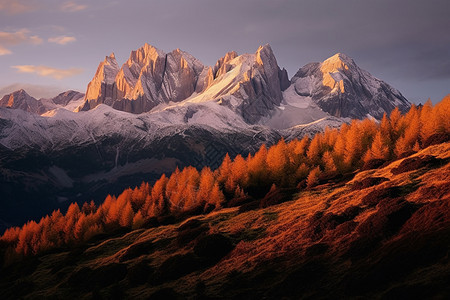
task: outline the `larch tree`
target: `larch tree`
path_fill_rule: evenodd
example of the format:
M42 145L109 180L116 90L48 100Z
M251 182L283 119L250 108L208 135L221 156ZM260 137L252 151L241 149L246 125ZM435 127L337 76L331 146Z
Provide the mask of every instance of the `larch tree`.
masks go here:
M309 166L305 163L302 163L298 168L295 173L295 176L298 182L300 180L306 179L310 171L310 170Z
M148 215L156 216L164 214L168 208L166 200L164 196L165 192L166 185L168 180L165 174L163 174L159 180L155 182L151 192L151 198L153 202L152 204L151 213Z
M437 104L434 108L437 118L437 122L439 126L438 129L439 132L442 133L450 134L450 94L449 94L443 98L441 102Z
M271 147L268 151L266 161L269 173L272 181L278 182L280 183L284 181L285 174L285 170L288 166L287 147L283 138L277 144Z
M308 148L309 144L310 144L310 140L309 136L304 136L300 141L296 140L294 140L291 142L293 149L292 149L294 154L298 156L300 159L304 157Z
M430 99L428 99L428 100L424 105L422 108L420 116L420 134L421 138L424 143L433 135L437 133L437 130L439 127L437 115L434 113L432 104Z
M165 195L168 199L172 197L172 195L176 194L178 187L178 182L180 175L180 171L178 167L176 167L175 171L171 174L167 182L165 190Z
M384 112L382 119L380 123L380 129L383 136L385 137L390 136L388 137L393 138L392 133L392 127L391 122L387 116L386 112L385 114ZM392 114L391 115L392 117Z
M340 133L336 140L336 142L332 151L333 156L335 159L336 165L339 171L342 173L346 171L346 168L344 162L346 144L345 135L341 134Z
M310 188L318 184L319 182L319 176L321 173L319 166L317 166L309 172L309 174L307 178L307 187Z
M93 200L89 201L91 202L85 202L82 207L81 211L85 214L87 215L93 213L97 210L97 208Z
M326 151L323 155L322 160L323 165L326 173L333 173L337 171L337 168L333 157L330 151Z
M131 227L133 222L134 214L131 204L131 202L127 202L123 208L120 214L119 221L119 225L123 227Z
M143 216L141 211L138 211L133 218L132 225L132 229L137 229L141 228L144 224L145 222L145 218Z
M268 179L266 175L267 167L267 149L264 143L251 159L247 162L247 166L249 178L249 184L253 186L259 186L263 184Z
M413 105L409 113L405 116L407 125L402 136L397 140L395 147L395 153L398 157L402 154L411 151L416 143L419 139L420 131L420 119L419 114L416 109L414 105Z
M362 147L360 138L359 125L359 121L353 120L349 130L346 134L345 142L346 141L345 147L345 151L344 160L345 164L348 168L352 168L353 166L359 159L362 154Z
M392 132L392 139L395 141L402 133L402 129L403 123L401 120L402 116L400 111L397 106L395 109L391 111L389 119L390 119L390 125Z
M210 168L208 167L204 167L201 172L200 175L198 191L196 197L196 202L200 205L204 206L208 200L209 195L212 190L213 187L215 182L214 175Z
M383 138L382 132L381 130L376 133L370 148L366 153L364 157L364 161L366 162L373 159L378 159L387 160L389 159L389 155L390 153L389 148L384 141L387 137Z
M231 171L232 162L230 157L228 153L227 153L224 158L222 162L222 163L217 170L218 174L217 178L220 183L223 184L224 184L230 175Z
M217 208L221 208L225 200L225 199L224 195L220 189L218 182L215 182L210 194L209 200L208 202L213 205Z
M247 162L240 154L235 157L235 158L232 164L231 171L231 176L239 185L244 186L242 185L247 185L248 181L248 173Z
M65 224L63 229L65 236L65 242L67 243L71 240L73 239L74 228L75 224L78 219L81 212L77 203L72 203L69 207L67 212L64 218L65 220Z
M86 227L86 215L82 213L79 217L74 227L74 236L77 241L83 241L84 235L87 228Z
M320 133L315 135L310 144L307 151L307 156L311 164L314 165L318 164L320 160L321 156L321 142L322 136Z

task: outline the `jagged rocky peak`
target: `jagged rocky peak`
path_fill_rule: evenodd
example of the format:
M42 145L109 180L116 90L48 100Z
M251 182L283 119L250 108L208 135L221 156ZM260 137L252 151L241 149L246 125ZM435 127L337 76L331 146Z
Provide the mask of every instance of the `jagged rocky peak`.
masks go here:
M279 105L282 97L281 92L281 86L280 82L279 73L281 72L274 54L269 44L263 45L265 46L260 46L256 52L256 60L257 64L261 66L264 70L265 75L267 76L268 82L267 82L270 86L270 90L271 94L276 100L280 99L280 102L275 105Z
M408 111L410 104L407 99L397 90L358 67L352 58L342 53L338 53L320 63L310 63L299 69L291 80L297 94L303 97L307 97L311 99L323 110L334 116L341 117L356 118L361 119L370 116L380 120L384 113L389 113L397 106L402 111Z
M338 53L320 63L311 63L301 68L290 81L286 69L280 69L275 56L270 45L260 46L254 54L243 54L239 56L235 51L228 52L213 67L205 66L197 59L188 53L179 49L166 53L146 43L143 47L131 52L129 59L119 68L113 54L109 56L101 63L93 80L89 83L85 101L79 110L89 110L103 103L116 109L134 113L148 112L160 104L185 101L197 102L214 101L225 106L242 115L247 122L253 124L258 122L261 118L269 116L276 106L280 105L283 99L283 91L291 89L288 94L292 97L294 92L301 97L306 97L304 103L312 101L324 111L336 117L363 118L370 116L379 119L397 106L404 112L411 105L398 91L358 67L352 58L342 53Z
M98 69L97 72L99 72L99 77L103 77L104 81L108 83L112 83L114 80L119 70L119 66L116 60L114 53L112 53L108 56L106 56L104 61L100 64Z
M166 63L166 67L163 85L163 98L166 102L169 101L179 102L189 97L195 91L198 78L204 69L204 65L197 59L188 53L178 49L176 49L167 55Z
M45 106L38 100L28 94L23 88L19 90L14 92L10 94L3 96L0 100L0 107L6 107L15 109L19 109L33 113L40 114L44 113L46 110Z
M202 100L202 101L217 100L221 105L225 105L241 115L247 122L252 124L256 123L263 117L267 116L274 107L280 105L282 98L281 90L290 84L287 78L287 73L279 68L276 59L270 46L267 45L259 47L255 54L243 54L238 57L236 52L229 52L223 58L219 59L214 68L215 74L214 80L209 87L200 95L193 100L197 101Z
M276 58L270 45L268 44L259 47L256 53L256 59L257 63L264 67L267 75L271 77L276 84L276 86L272 86L278 90L278 81L281 92L288 88L290 84L290 79L289 81L287 71L285 68L281 69L279 67ZM274 78L279 77L276 79Z
M51 99L54 104L65 106L65 105L69 104L69 102L76 100L78 100L83 97L84 97L84 94L77 91L72 90L68 90L68 91L63 92L56 96Z
M214 67L205 66L197 59L188 53L179 49L166 53L146 43L143 47L131 52L129 59L119 69L115 60L112 56L107 57L99 66L97 73L89 84L85 102L79 110L89 110L102 103L124 111L135 113L147 112L161 103L178 102L194 98L198 101L216 101L239 113L250 123L255 123L263 116L267 116L270 110L282 102L282 91L289 86L286 70L279 68L277 62L270 45L266 45L259 47L255 54L244 54L240 56L234 51L228 52L225 56L218 60ZM106 73L111 75L106 81L105 77Z
M254 63L250 71L249 79L243 86L245 93L250 96L248 100L244 101L242 105L242 114L245 120L250 123L256 123L263 117L268 116L275 107L280 105L283 98L282 94L282 90L286 89L289 85L289 81L287 78L287 72L280 69L274 54L270 45L267 44L259 47L254 56Z
M81 110L87 110L93 108L99 104L97 100L102 99L104 103L110 103L112 98L115 96L114 84L116 76L119 71L119 67L116 60L114 53L109 54L111 55L105 57L104 61L100 63L94 76L90 83L88 85L85 97L86 101L84 105L78 109Z
M349 70L349 68L353 68L357 66L356 65L353 59L345 54L341 53L336 53L336 54L332 56L324 61L323 62L321 67L323 71L334 72L338 70Z
M126 62L129 66L133 64L133 63L137 63L141 65L141 67L147 64L147 65L159 59L165 59L165 52L147 43L145 43L142 47L136 50L131 52L130 56L127 62Z
M100 64L98 71L89 85L85 102L79 110L86 110L91 109L102 103L109 105L119 110L135 113L142 113L150 110L159 104L171 101L178 102L187 98L195 92L200 92L207 88L213 79L212 73L197 59L188 53L179 49L174 50L168 54L146 43L143 47L131 52L129 59L115 73L114 80L105 81L102 72L105 63Z
M231 65L228 63L239 55L234 51L229 51L231 52L226 53L226 55L218 60L215 65L213 69L214 78L216 78L226 73L231 69Z

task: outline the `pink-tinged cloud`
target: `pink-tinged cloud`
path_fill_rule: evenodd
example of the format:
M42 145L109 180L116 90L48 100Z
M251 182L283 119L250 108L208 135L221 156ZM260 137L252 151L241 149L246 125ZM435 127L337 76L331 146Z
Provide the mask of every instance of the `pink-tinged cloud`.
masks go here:
M30 35L30 31L26 29L22 29L15 32L10 32L0 31L0 55L12 54L12 52L9 48L16 45L26 43L36 45L40 44L44 41L39 36L35 35Z
M55 43L61 45L65 45L69 43L77 41L76 40L76 38L71 36L60 36L56 37L53 37L48 39L48 42Z
M87 5L77 4L77 3L73 1L68 1L70 2L66 2L61 6L61 10L67 12L77 12L83 10L87 8Z
M50 77L56 79L62 79L73 76L79 74L83 72L83 70L79 68L61 69L40 65L41 66L29 65L16 65L11 67L15 69L20 73L33 73L43 77Z
M0 45L0 56L5 55L6 55L13 53L8 49Z
M36 1L24 0L0 0L0 12L4 12L4 13L12 15L24 13L36 10L38 5L34 2Z

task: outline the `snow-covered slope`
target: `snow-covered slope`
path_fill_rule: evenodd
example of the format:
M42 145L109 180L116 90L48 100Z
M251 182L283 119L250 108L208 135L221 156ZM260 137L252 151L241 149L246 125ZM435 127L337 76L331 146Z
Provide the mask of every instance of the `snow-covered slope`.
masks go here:
M305 97L297 94L293 85L292 85L283 92L283 102L277 107L275 107L269 115L261 119L260 123L271 128L278 129L285 129L297 126L297 125L308 124L324 118L332 117L331 115L325 112L314 103L310 97Z
M310 100L317 104L323 110L334 116L341 117L356 118L360 119L370 116L380 120L385 112L389 114L396 106L403 112L409 109L410 104L407 100L400 92L384 82L374 77L366 71L359 68L351 58L344 54L339 53L322 62L308 64L301 68L294 76L291 81L296 93L304 99Z
M220 132L238 132L251 136L263 130L277 132L277 129L285 129L300 124L307 128L309 123L318 119L303 117L304 122L295 124L291 126L278 126L250 125L238 114L228 107L210 101L208 102L190 103L168 106L157 111L141 114L134 114L117 110L102 104L89 111L73 112L63 108L57 108L40 116L18 109L10 109L0 108L0 144L9 149L32 148L43 151L56 150L78 145L94 143L106 137L118 136L125 141L139 141L147 143L171 134L168 130L176 131L180 128L192 126L199 126L209 130L214 130ZM322 112L316 115L326 119L327 115ZM301 109L293 106L282 105L293 109ZM268 123L274 122L275 118L268 119Z
M167 54L147 44L132 53L126 63L119 67L113 53L101 62L93 79L88 85L86 96L71 90L51 99L34 99L23 91L2 97L0 108L0 184L2 191L1 208L21 200L21 209L28 208L41 215L47 206L51 211L67 200L81 202L93 199L102 200L106 194L118 192L130 186L138 185L143 180L153 180L165 173L170 173L178 166L217 167L227 152L232 156L254 152L263 144L273 144L283 137L287 140L315 134L327 127L338 127L350 117L363 118L369 115L379 119L396 106L405 111L410 103L396 90L357 67L353 60L340 53L323 62L306 65L289 81L285 70L280 69L270 45L261 46L254 54L227 53L212 67L206 66L189 54L178 49ZM10 210L5 208L0 214L0 219L7 220Z
M167 54L152 46L146 44L140 49L133 51L125 64L119 69L114 55L107 56L100 65L86 92L86 100L79 110L89 110L100 104L105 104L120 110L135 113L147 112L168 105L174 105L185 102L194 103L214 102L227 107L239 114L250 124L262 123L277 128L284 128L316 120L330 115L347 118L362 118L370 116L380 120L384 113L389 113L397 106L403 111L407 110L411 104L397 90L358 67L353 60L341 52L320 63L312 63L302 67L289 82L286 70L280 69L270 45L260 46L254 54L246 54L238 55L234 50L218 60L214 67L205 66L191 55L178 49Z

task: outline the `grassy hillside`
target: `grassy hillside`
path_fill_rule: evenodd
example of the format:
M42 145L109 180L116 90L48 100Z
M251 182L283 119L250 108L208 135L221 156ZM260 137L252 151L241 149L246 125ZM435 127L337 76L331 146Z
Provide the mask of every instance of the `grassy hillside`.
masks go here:
M3 267L0 273L0 289L3 299L31 298L82 298L219 299L263 299L368 297L395 298L450 298L450 250L450 142L430 146L414 154L377 168L351 174L345 177L337 176L331 180L317 182L309 188L273 188L264 196L242 205L192 217L180 222L168 219L145 223L141 229L118 229L113 233L97 235L76 246L54 248Z

